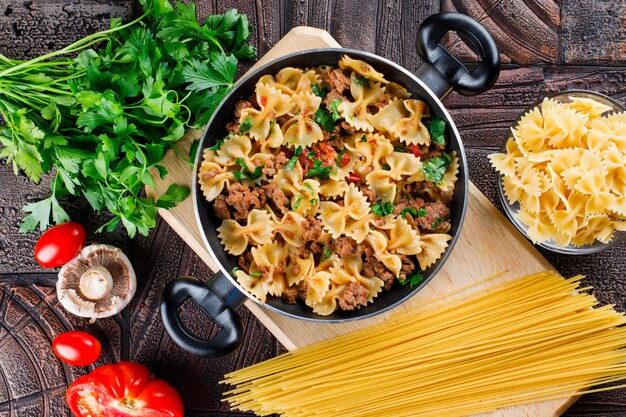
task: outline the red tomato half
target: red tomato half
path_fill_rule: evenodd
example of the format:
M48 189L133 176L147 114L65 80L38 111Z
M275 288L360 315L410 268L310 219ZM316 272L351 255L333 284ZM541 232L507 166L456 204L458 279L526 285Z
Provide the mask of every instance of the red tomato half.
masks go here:
M70 331L61 334L54 339L53 344L53 350L56 356L64 362L74 366L86 366L92 364L100 357L101 349L101 344L94 336L88 333L80 331Z
M53 227L45 231L39 239L34 248L34 253L36 261L42 266L46 268L52 268L63 265L73 259L80 251L84 245L86 238L86 232L82 225L75 222L67 222Z
M72 412L78 417L168 417L183 417L183 406L179 395L176 390L165 381L154 378L147 367L133 362L120 362L99 367L89 374L79 378L69 387L66 393L66 400Z

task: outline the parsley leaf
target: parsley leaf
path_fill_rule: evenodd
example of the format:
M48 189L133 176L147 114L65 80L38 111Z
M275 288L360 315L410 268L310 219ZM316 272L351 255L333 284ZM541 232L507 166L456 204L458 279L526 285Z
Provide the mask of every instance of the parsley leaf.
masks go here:
M333 132L335 128L336 121L331 113L323 107L319 107L317 111L314 113L314 117L315 121L319 124L322 129L329 132Z
M242 169L233 173L236 179L240 181L243 179L255 180L261 177L263 173L262 172L264 166L257 166L253 172L249 172L249 168L248 168L247 164L243 158L239 157L235 161Z
M414 208L410 207L409 208L405 208L401 210L401 217L405 217L405 216L407 213L413 215L411 216L416 216L418 215L418 211Z
M242 133L243 132L244 133L249 131L251 128L253 124L253 120L252 117L247 117L239 127Z
M324 260L328 259L331 255L331 251L328 247L324 247L322 255L322 260Z
M289 172L293 169L298 161L298 157L303 154L303 150L301 146L299 146L295 149L294 154L294 156L289 159L289 160L285 165L285 171Z
M225 141L220 139L215 143L216 144L212 146L206 149L210 150L215 151L219 150L224 143Z
M365 134L363 134L360 140L360 142L364 143L367 142L367 138Z
M403 146L395 146L394 149L395 152L403 152L405 151L405 147Z
M327 96L328 90L324 87L323 87L318 84L315 84L311 86L313 93L317 96L322 98L323 99Z
M417 214L419 218L423 217L427 214L427 210L424 208L420 208L417 210Z
M188 187L176 184L171 184L168 188L166 192L155 202L156 207L162 208L169 209L175 206L179 202L183 201L191 193Z
M385 202L383 203L380 199L373 204L371 208L371 212L380 216L385 216L393 213L394 208L392 203L390 202Z
M341 117L341 115L338 110L338 106L342 103L341 99L337 98L332 100L329 105L328 108L332 115L335 121L339 120Z
M431 229L436 229L440 226L443 221L443 219L441 218L437 218L433 223L431 227Z
M412 287L413 287L420 284L424 281L425 277L424 276L423 271L419 270L412 272L407 278L403 280L399 278L398 282L403 285L409 284L411 288Z
M437 145L445 145L445 138L444 136L446 123L442 119L437 116L433 116L431 121L428 127L432 142Z
M252 271L248 274L253 277L258 278L262 277L264 275L260 272L252 272Z
M355 76L354 79L355 83L361 86L368 88L370 87L370 83L368 79L364 77L360 76Z
M313 167L307 171L306 176L308 178L316 177L322 179L329 179L329 177L332 167L326 166L323 165L322 161L318 160L313 160Z
M300 194L299 194L296 199L294 203L292 204L292 208L293 210L297 210L300 205L302 200L304 199L304 195Z
M345 148L341 148L338 154L336 162L336 166L339 167L340 167L341 162L344 154L345 152Z
M442 157L436 157L424 162L421 170L424 174L427 181L433 182L440 185L443 181L443 177L452 160L448 154L444 153Z

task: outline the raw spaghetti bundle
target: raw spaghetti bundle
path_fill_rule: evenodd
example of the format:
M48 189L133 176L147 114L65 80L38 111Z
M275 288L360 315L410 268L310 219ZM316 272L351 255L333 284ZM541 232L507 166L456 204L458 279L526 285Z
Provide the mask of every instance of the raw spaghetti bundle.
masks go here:
M261 415L369 417L432 416L445 417L462 416L491 411L503 407L616 388L603 385L626 379L626 317L609 306L598 307L596 298L584 292L590 288L580 288L581 275L567 280L554 272L544 272L495 284L476 286L416 306L383 323L300 349L227 375L223 382L234 386L225 396L231 407Z

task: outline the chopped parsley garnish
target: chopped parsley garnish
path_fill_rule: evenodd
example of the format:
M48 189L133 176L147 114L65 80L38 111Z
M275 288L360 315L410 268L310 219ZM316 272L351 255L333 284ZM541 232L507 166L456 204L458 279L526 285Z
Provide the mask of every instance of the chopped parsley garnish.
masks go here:
M405 147L403 146L395 146L394 149L394 151L399 152L403 152L405 151Z
M383 202L379 200L373 204L371 208L371 212L380 216L385 216L393 213L394 208L392 203L390 202Z
M304 182L303 185L304 187L311 196L315 195L315 193L313 189L309 183Z
M292 204L292 208L293 210L297 210L301 203L302 199L304 199L304 196L301 194L299 194L296 199L294 203Z
M328 259L331 255L331 251L328 247L324 247L322 255L322 260Z
M383 170L385 170L389 171L391 168L389 164L385 163L384 163L382 167L383 167Z
M411 274L403 280L399 277L398 282L403 285L409 284L412 288L413 287L420 284L424 281L425 277L424 279L423 271L419 270L417 270Z
M363 134L361 138L360 142L367 142L367 138L365 134Z
M417 214L419 218L423 217L427 214L427 210L424 208L420 208L417 210Z
M342 99L336 98L331 101L328 107L328 108L331 112L332 115L335 120L336 121L341 118L341 115L338 110L338 106L342 103Z
M262 176L262 170L264 166L260 166L255 168L254 172L249 172L249 169L244 159L240 157L241 158L237 158L235 162L241 167L241 171L234 172L235 178L240 181L241 179L256 180Z
M313 167L307 171L306 176L307 178L316 177L322 179L328 179L331 171L331 167L323 165L322 161L318 160L313 160Z
M330 112L321 106L314 114L315 122L318 123L323 130L330 132L334 131L336 123L336 120Z
M443 177L452 160L448 154L444 153L442 157L436 157L424 162L423 166L421 170L424 174L427 181L433 182L440 185L443 181Z
M328 90L324 87L323 87L318 84L314 84L313 86L312 84L312 90L316 96L320 97L323 99L325 98L328 92Z
M236 272L241 268L237 267L234 267L231 271L232 275L236 275Z
M212 147L206 148L209 150L215 151L219 150L224 143L225 141L221 139L220 138Z
M437 145L445 145L445 140L444 136L446 123L442 119L437 116L433 116L431 121L428 127L432 142Z
M355 76L354 80L356 84L364 87L369 88L370 87L370 83L368 79L364 77L360 76Z
M441 224L443 220L441 219L443 218L437 218L433 223L431 227L433 229L437 229Z
M412 216L416 216L418 215L418 211L415 208L409 207L410 208L406 208L402 209L401 213L401 217L406 217L404 216L408 213L412 215Z
M307 155L309 159L315 159L316 153L312 150L308 152Z
M244 133L249 131L251 128L253 124L253 122L252 117L247 117L241 125L240 123L239 129L240 127L240 131Z
M250 276L258 278L263 276L264 275L260 272L250 272L249 274Z
M338 154L336 162L336 166L339 167L340 167L341 162L344 154L345 153L345 149L343 147L338 153Z
M309 203L313 205L316 204L317 204L317 199L313 198L310 200L309 199Z
M288 172L294 168L298 160L298 158L303 152L302 146L298 146L295 150L294 152L294 156L291 158L289 160L285 165L285 170Z

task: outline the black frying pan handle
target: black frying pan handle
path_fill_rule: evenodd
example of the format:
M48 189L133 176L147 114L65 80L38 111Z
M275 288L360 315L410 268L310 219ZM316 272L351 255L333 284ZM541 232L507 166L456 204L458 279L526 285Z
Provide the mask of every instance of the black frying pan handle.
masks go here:
M500 62L499 53L495 42L489 33L480 23L466 15L458 13L445 12L432 15L424 20L418 31L417 40L418 55L426 61L417 71L416 75L423 81L441 98L445 97L451 88L462 95L471 96L479 94L490 88L497 80L500 70ZM462 35L463 39L471 43L480 55L481 63L474 69L470 71L445 48L438 43L447 31L455 31Z
M211 358L221 357L230 353L236 349L240 343L243 332L243 326L236 310L246 298L220 271L207 285L194 278L184 277L173 280L166 285L163 292L160 309L163 323L166 330L175 343L187 351L200 356ZM216 336L209 340L201 338L193 334L183 323L178 313L180 305L189 298L195 303L222 328Z

